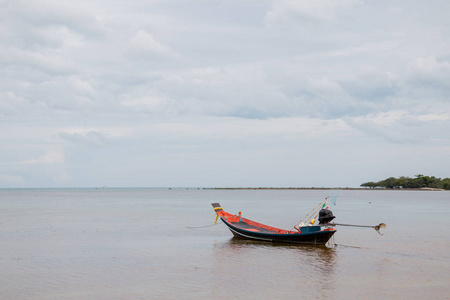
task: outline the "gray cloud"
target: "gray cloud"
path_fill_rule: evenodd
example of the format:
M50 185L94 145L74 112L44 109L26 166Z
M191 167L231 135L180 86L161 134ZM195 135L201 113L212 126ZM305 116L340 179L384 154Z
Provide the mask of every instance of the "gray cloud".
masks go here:
M91 146L104 146L108 144L109 144L108 137L98 132L94 131L89 131L85 133L79 133L59 132L58 137L76 144L79 144Z
M360 184L361 166L373 164L372 170L383 176L391 170L401 170L406 161L416 161L416 167L432 171L434 176L447 177L441 170L450 166L432 160L427 166L416 160L415 155L442 156L448 153L450 104L448 97L450 86L450 22L447 16L450 6L447 1L401 1L396 3L349 0L339 2L326 0L312 2L287 0L242 2L168 1L97 2L81 1L70 3L47 0L34 1L1 1L0 10L0 114L2 121L0 156L1 177L8 186L34 186L131 185L139 181L139 185L337 185L333 174L323 175L328 168L335 170L344 168L343 162L356 161L342 178L354 185ZM382 160L391 154L404 160ZM234 181L236 173L243 174L239 181ZM371 157L379 157L378 164L372 162ZM407 150L413 144L416 152ZM365 151L361 156L354 149Z

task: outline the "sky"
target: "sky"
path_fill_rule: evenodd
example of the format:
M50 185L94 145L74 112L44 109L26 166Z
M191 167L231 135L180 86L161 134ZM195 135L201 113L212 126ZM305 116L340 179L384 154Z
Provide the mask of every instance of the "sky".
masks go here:
M450 177L450 1L276 0L191 0L66 1L62 0L0 0L0 188L55 187L357 187L364 182L420 174L443 178Z

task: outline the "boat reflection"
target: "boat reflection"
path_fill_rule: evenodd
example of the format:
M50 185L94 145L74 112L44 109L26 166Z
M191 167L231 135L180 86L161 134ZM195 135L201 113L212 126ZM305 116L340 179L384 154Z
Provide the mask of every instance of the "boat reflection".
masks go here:
M308 297L317 298L317 294L306 295L304 287L314 284L321 292L321 296L333 296L334 283L337 255L336 249L325 246L301 245L270 243L236 238L232 238L215 244L213 249L214 253L214 269L212 273L212 290L226 292L237 289L249 296L260 299L283 298L282 292L281 296L279 291L286 291L286 298L298 292L302 299ZM311 292L316 289L306 289ZM234 297L239 298L238 293ZM276 295L271 292L277 291Z

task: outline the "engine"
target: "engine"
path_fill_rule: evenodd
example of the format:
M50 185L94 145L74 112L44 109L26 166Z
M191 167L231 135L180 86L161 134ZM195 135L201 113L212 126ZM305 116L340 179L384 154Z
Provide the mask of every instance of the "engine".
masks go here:
M321 209L319 212L319 218L318 216L319 224L327 224L335 218L331 210L325 209Z

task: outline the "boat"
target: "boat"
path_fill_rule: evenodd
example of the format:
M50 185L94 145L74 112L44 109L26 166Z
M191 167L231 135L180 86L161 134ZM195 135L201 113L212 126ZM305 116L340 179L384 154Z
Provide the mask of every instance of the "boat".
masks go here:
M333 227L324 226L324 224L314 225L315 220L304 223L298 224L292 228L294 230L286 230L262 224L242 217L241 211L238 215L235 215L224 211L224 210L219 203L211 203L216 213L216 222L219 217L230 230L235 237L244 239L248 239L278 243L289 243L315 245L325 245L330 239L336 231ZM332 219L335 217L331 215L327 217L324 223L328 223L330 218Z

